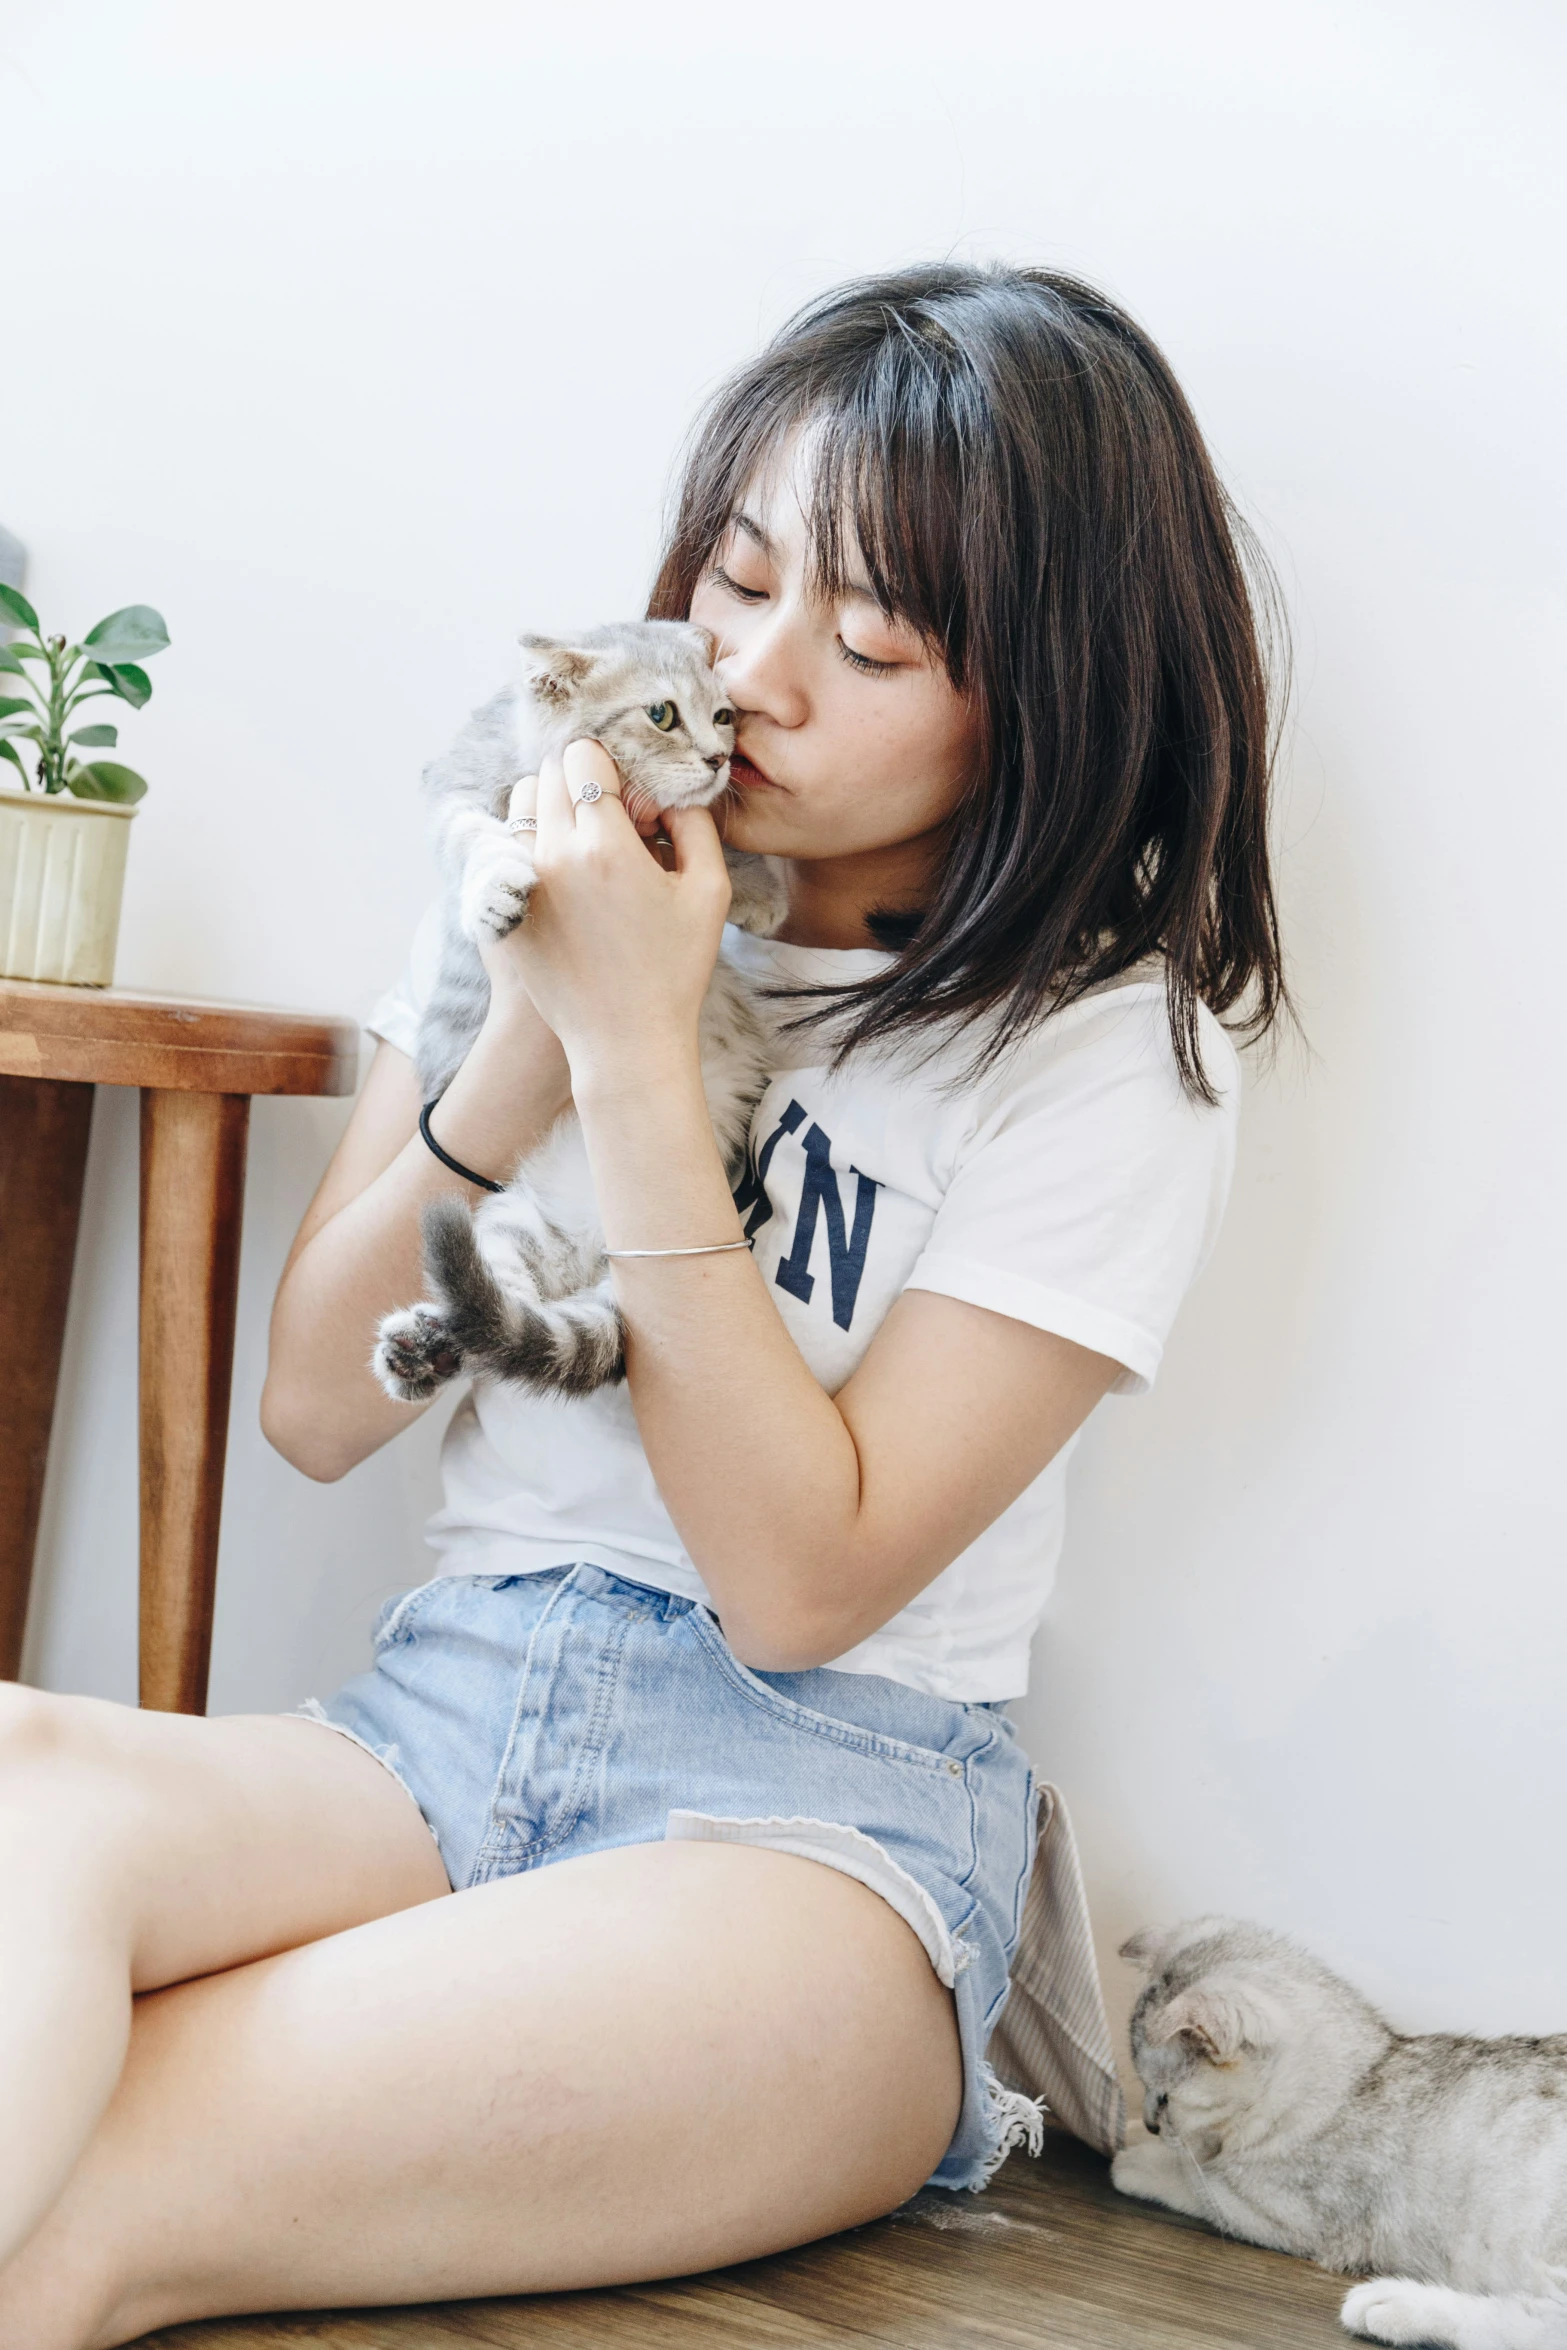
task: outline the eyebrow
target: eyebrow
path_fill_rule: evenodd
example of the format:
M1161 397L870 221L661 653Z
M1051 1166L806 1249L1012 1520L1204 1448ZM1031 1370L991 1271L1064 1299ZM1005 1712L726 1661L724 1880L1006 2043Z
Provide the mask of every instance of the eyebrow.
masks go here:
M730 518L731 527L743 533L771 560L777 560L777 544L757 520L743 509L735 509ZM883 619L893 626L900 625L867 583L856 581L844 581L841 592L845 599L869 605Z

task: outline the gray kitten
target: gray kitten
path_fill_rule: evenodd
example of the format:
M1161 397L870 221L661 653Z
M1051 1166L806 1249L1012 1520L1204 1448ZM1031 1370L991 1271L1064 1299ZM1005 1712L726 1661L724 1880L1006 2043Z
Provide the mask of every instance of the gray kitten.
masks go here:
M524 918L535 879L531 834L511 832L505 819L513 784L575 738L596 737L617 763L631 813L711 804L727 789L735 719L711 666L713 642L704 630L686 623L640 622L597 628L565 641L527 634L521 677L478 710L426 778L448 890L439 974L417 1039L416 1074L426 1103L442 1094L480 1031L490 996L478 943L502 938ZM514 1171L506 1188L474 1209L452 1195L429 1203L422 1218L429 1298L382 1320L373 1364L389 1395L423 1402L452 1377L481 1372L544 1392L583 1394L624 1375L624 1330L608 1276L604 1239L579 1121L569 1111ZM769 1037L748 983L720 956L702 1008L698 1038L707 1104L724 1158L738 1173L752 1110L766 1083ZM766 935L784 916L783 888L765 859L730 852L731 919Z
M1131 2015L1132 2054L1145 2090L1144 2119L1155 2136L1116 2155L1111 2178L1119 2190L1206 2219L1225 2232L1373 2279L1350 2292L1340 2313L1348 2330L1388 2344L1452 2345L1452 2350L1558 2350L1567 2344L1567 2037L1489 2039L1398 2035L1356 1991L1282 1936L1235 1920L1207 1917L1133 1936L1120 1953L1150 1976Z

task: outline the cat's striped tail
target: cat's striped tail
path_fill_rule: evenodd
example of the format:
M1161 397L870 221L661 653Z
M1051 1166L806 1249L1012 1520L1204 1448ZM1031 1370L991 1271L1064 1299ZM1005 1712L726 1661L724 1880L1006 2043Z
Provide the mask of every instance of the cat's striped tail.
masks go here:
M479 1249L471 1211L461 1199L448 1195L426 1203L422 1221L426 1270L449 1344L461 1357L464 1374L484 1373L543 1393L586 1395L625 1376L625 1326L607 1278L595 1287L562 1297L546 1296L549 1250L518 1235L515 1275L507 1282L498 1277Z

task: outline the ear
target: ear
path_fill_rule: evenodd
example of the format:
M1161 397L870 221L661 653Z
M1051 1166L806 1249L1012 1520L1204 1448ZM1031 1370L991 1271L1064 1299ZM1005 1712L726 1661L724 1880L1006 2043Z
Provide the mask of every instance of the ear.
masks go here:
M537 700L546 704L566 701L595 667L594 656L548 636L523 632L518 641L525 655L524 670L531 690Z
M688 631L704 661L711 667L717 654L717 639L715 633L706 627L695 623L686 623Z
M1151 1978L1162 1970L1167 1945L1171 1942L1172 1930L1168 1928L1148 1927L1133 1934L1119 1947L1118 1956Z
M1118 1955L1151 1977L1163 1971L1180 1952L1198 1942L1216 1937L1231 1926L1233 1922L1221 1916L1198 1916L1167 1926L1141 1929L1120 1946Z
M1227 2064L1245 2047L1262 2048L1270 2045L1275 2035L1274 2021L1265 2005L1242 1985L1218 1979L1182 1992L1144 2020L1144 2037L1151 2045L1165 2045L1183 2034L1193 2042L1199 2053L1215 2064Z

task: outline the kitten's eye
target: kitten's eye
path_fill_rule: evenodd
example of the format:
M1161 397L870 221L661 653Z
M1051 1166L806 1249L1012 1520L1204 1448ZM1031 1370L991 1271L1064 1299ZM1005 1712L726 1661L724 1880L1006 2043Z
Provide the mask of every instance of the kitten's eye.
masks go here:
M713 722L716 726L726 728L734 727L735 719L734 710L728 706L722 706L713 713Z
M679 721L678 707L670 701L661 701L646 707L646 713L652 723L659 731L668 733Z

